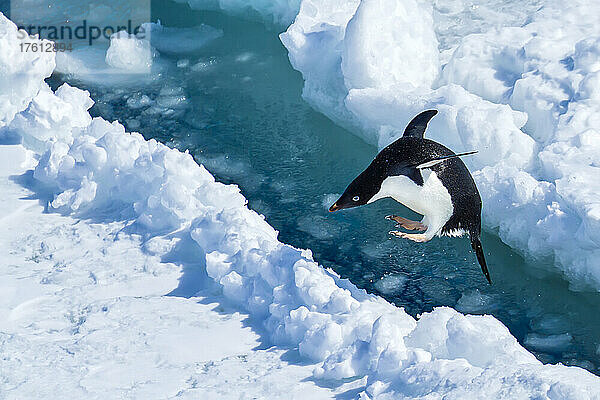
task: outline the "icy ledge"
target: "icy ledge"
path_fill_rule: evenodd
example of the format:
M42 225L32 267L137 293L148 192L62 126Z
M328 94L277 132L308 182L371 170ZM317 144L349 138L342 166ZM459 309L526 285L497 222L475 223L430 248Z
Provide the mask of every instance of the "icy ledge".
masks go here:
M127 133L121 124L90 117L87 111L92 104L88 93L65 84L53 93L43 81L53 68L52 57L19 53L15 26L0 14L0 70L4 71L0 95L15 107L2 109L0 117L0 137L21 137L25 145L41 154L33 175L54 195L48 208L77 217L95 216L107 221L131 221L129 228L145 237L144 250L153 255L165 255L177 246L190 246L184 254L201 254L205 259L206 272L222 289L223 296L250 314L251 318L261 324L273 344L298 350L303 358L316 364L314 378L334 381L366 375L369 381L361 398L533 398L598 398L600 380L583 369L558 365L543 365L524 349L501 323L491 316L467 316L449 308L439 308L417 320L377 296L370 295L315 263L309 251L296 249L277 241L277 232L259 215L246 207L246 201L236 186L219 184L205 168L196 164L190 155L167 147L153 140L147 141L138 133ZM25 80L20 71L31 69ZM20 54L16 58L5 54Z
M542 1L521 27L501 27L515 22L510 14L489 13L473 19L489 18L492 27L482 33L468 35L469 21L452 24L476 8L466 1L435 1L436 11L428 1L364 0L341 1L304 0L293 24L280 36L294 68L302 72L305 81L303 96L316 109L381 148L399 136L410 118L425 108L437 108L441 112L432 122L427 135L459 152L476 149L479 153L467 161L483 198L483 223L506 243L526 256L563 273L575 289L600 289L600 166L597 161L600 154L600 62L600 37L597 32L600 21L600 6L583 0L567 3L554 0ZM511 8L523 8L522 2L504 1ZM494 7L494 1L480 0L478 4ZM440 54L438 40L450 47Z

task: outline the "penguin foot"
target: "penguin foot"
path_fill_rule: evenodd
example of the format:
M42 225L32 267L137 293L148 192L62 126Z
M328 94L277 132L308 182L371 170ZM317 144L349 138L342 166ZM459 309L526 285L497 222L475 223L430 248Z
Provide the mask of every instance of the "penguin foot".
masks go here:
M408 239L417 242L426 242L430 240L426 235L422 234L414 234L397 231L391 231L388 233L397 237Z
M423 231L427 230L427 226L417 221L413 221L402 217L394 215L389 215L384 218L395 221L397 223L396 227L401 227L408 230L412 230Z

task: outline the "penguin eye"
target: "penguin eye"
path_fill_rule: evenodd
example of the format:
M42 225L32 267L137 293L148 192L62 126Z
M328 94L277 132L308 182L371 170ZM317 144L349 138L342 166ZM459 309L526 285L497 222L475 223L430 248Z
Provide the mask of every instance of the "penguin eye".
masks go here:
M359 196L355 196L351 199L356 202L357 201L359 201L360 197Z

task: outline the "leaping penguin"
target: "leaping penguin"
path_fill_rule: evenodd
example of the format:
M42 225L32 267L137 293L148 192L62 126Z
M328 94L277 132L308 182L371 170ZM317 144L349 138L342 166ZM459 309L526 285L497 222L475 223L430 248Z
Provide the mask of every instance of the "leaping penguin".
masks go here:
M385 217L396 222L396 226L423 233L407 233L393 230L389 234L419 242L427 242L436 235L461 236L466 232L470 234L471 244L484 275L491 285L491 281L480 240L482 203L478 190L470 173L460 157L476 153L476 151L457 154L437 142L423 138L428 122L437 114L437 110L427 110L416 116L407 126L402 137L382 150L365 170L351 182L339 199L330 207L329 212L369 204L381 198L390 197L416 212L424 216L420 222L393 215Z

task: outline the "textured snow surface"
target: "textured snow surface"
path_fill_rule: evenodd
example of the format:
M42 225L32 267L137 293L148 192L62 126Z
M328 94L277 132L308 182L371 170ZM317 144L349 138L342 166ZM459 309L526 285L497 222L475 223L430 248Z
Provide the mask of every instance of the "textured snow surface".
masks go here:
M20 146L1 147L0 165L5 213L1 238L3 267L2 340L2 391L8 398L39 397L117 397L144 398L213 396L219 398L246 395L266 398L329 397L352 382L349 392L366 398L597 398L600 388L599 378L578 367L544 365L519 345L504 326L492 316L467 316L449 308L438 308L416 320L400 309L358 288L315 263L309 251L296 249L277 241L277 232L249 208L236 186L219 184L205 168L196 164L191 156L125 130L120 123L91 118L87 112L92 103L88 93L64 84L54 94L42 80L54 67L50 57L43 73L27 75L27 91L19 90L17 72L10 72L1 93L13 104L21 104L15 117L7 113L0 137L6 141L20 138L27 151ZM1 53L18 52L12 23L0 15ZM10 71L26 70L29 59L1 58L0 70L8 71L7 63L21 62ZM218 315L203 303L227 304ZM251 330L241 325L241 316L232 310L246 312ZM186 277L190 276L203 287L186 287ZM258 339L270 349L250 351ZM40 199L50 213L43 214L38 202L27 198ZM169 296L164 296L174 288L180 275L179 287Z
M3 399L147 399L178 398L239 399L241 392L252 398L331 398L336 392L310 383L313 366L291 364L283 360L285 349L264 347L247 316L226 305L218 292L199 286L186 287L183 283L192 276L204 273L202 258L189 258L182 269L183 256L174 257L168 262L144 250L144 240L140 235L129 233L124 221L99 222L97 218L83 220L44 211L36 197L35 183L27 169L37 162L22 146L0 146L0 205L4 211L1 217L0 246L1 259L0 339L2 380L0 386Z
M575 289L600 288L600 168L598 161L600 154L600 38L596 29L600 24L600 6L588 1L562 2L552 0L520 2L480 1L440 1L430 2L381 0L343 1L304 0L294 23L279 37L287 48L292 65L303 74L305 81L303 96L314 107L381 149L400 135L406 123L418 112L427 108L437 108L441 114L432 120L427 136L458 151L479 150L478 154L466 161L474 175L483 199L483 220L487 229L497 232L503 241L532 259L540 260L561 270Z

